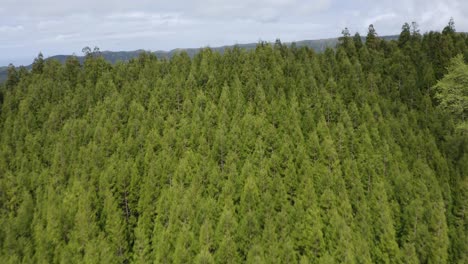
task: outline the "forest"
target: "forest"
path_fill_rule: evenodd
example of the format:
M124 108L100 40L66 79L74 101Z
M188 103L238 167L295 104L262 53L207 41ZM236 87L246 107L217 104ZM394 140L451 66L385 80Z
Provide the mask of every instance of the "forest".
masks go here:
M89 52L82 64L75 56L63 63L38 56L30 69L9 67L7 80L0 89L0 263L383 263L468 263L468 124L468 34L457 32L452 20L442 31L420 32L416 23L405 23L397 40L382 40L371 24L364 39L344 29L336 47L317 52L307 47L261 42L252 51L235 47L220 53L207 48L192 57L183 51L168 59L144 52L128 62L109 63L96 53Z

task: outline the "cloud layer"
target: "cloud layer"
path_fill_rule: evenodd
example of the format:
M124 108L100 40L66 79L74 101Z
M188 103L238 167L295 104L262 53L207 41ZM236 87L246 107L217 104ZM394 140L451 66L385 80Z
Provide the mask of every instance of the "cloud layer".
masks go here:
M399 33L402 23L414 21L418 22L422 31L442 29L451 17L455 19L457 31L468 31L468 2L463 0L384 0L380 1L364 0L317 0L313 1L301 0L197 0L193 1L173 0L169 1L153 0L72 0L68 1L48 0L2 0L0 11L0 66L11 62L18 64L29 64L40 50L46 55L80 53L82 46L98 46L103 50L132 50L136 49L165 50L176 48L224 45L238 43L255 42L259 40L273 40L277 38L287 41L333 37L338 35L345 26L364 35L368 25L372 22L380 35Z

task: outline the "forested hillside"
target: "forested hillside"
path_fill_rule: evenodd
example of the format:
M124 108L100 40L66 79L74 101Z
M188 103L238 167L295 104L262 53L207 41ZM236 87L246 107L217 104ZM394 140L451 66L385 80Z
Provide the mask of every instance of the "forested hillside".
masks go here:
M403 263L468 263L468 169L466 117L468 35L456 33L452 22L443 31L420 34L417 28L405 24L398 41L382 41L371 26L365 42L345 29L337 47L319 54L307 47L260 43L254 50L230 49L221 54L206 48L192 58L183 52L169 59L161 59L143 52L137 59L112 65L91 52L82 64L73 56L63 63L37 58L30 72L11 68L8 79L1 89L0 138L0 263ZM452 95L454 84L460 93Z
M103 51L99 53L105 60L113 64L119 61L125 62L131 59L136 58L142 53L146 51L143 50L137 50L133 51ZM334 48L338 42L338 38L331 38L329 39L305 40L298 41L293 44L299 47L306 46L318 52L322 52L326 50L326 48ZM170 59L175 55L183 52L187 53L191 58L203 50L203 48L178 48L168 51L158 51L150 52L160 58L165 58ZM249 43L245 44L237 44L233 46L210 47L211 50L222 54L227 50L236 47L247 50L255 49L257 45L256 43ZM68 58L73 55L56 55L45 59L48 60L57 60L62 63L65 63ZM0 83L3 83L7 79L8 71L8 67L0 67ZM398 39L398 36L384 36L381 38L388 40ZM80 63L84 62L86 56L76 56ZM27 70L31 69L33 65L25 66ZM292 43L282 43L288 45L292 45Z

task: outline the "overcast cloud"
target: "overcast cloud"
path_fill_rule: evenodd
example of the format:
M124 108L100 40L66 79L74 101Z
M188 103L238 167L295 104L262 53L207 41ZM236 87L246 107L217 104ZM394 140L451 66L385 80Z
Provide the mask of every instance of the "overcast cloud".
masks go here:
M343 28L347 27L353 32L366 33L367 26L372 23L380 35L398 34L404 22L417 21L422 32L430 30L441 30L447 23L450 17L454 18L457 31L468 31L468 1L464 0L324 0L307 1L303 0L195 0L191 1L173 0L66 0L0 0L0 66L12 62L17 65L30 63L41 50L46 57L58 54L80 54L83 46L97 46L104 50L168 50L176 48L229 45L237 43L249 43L261 40L272 41L279 37L282 41L325 38L338 36Z

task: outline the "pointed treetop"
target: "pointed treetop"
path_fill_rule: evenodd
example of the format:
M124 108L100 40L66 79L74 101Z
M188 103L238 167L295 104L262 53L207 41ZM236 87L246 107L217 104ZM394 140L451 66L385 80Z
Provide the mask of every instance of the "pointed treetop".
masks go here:
M450 19L447 26L444 28L442 33L445 34L451 34L455 33L455 25L454 20L455 19L451 18Z

